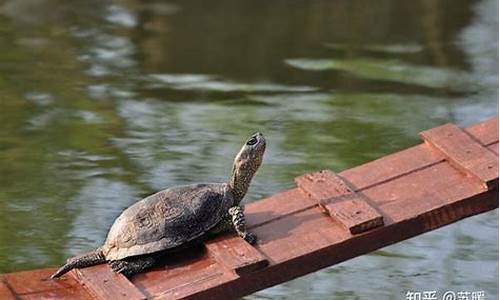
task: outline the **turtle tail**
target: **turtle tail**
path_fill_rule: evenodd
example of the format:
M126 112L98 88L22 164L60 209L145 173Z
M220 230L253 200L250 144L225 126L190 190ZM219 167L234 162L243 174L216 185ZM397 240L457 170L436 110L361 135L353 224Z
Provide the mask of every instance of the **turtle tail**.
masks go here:
M74 268L81 268L90 266L105 262L106 259L100 247L94 251L73 257L67 260L67 263L57 270L50 278L52 279L57 278L68 272Z

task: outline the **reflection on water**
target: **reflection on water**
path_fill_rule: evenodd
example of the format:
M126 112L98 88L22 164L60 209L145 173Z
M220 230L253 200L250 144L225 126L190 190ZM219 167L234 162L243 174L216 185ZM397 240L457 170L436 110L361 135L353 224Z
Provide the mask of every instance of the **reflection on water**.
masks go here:
M264 164L246 198L251 201L292 186L294 177L308 171L329 168L339 171L418 143L417 132L449 121L467 125L497 114L498 4L495 0L472 1L358 1L220 1L210 4L196 0L173 2L158 1L99 1L11 0L0 3L0 253L0 273L59 264L67 257L98 246L118 212L138 199L163 187L194 182L227 180L234 155L248 134L261 129L268 137L269 145ZM498 212L491 212L257 293L247 299L402 299L405 290L483 290L492 297L498 292Z
M470 87L465 81L466 73L459 72L433 67L413 65L407 65L403 62L396 60L360 58L354 59L294 59L286 60L287 64L299 69L313 71L326 71L330 70L339 71L344 71L359 78L375 80L381 80L393 82L397 82L433 88L440 88L444 89L451 88L456 91L460 91L461 89Z

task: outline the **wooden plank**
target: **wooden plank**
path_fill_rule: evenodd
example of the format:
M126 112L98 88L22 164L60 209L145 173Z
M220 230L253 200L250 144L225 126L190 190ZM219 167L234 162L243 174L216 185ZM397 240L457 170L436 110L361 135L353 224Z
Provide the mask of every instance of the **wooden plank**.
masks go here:
M486 188L491 189L497 185L498 181L498 157L485 148L475 140L455 125L451 124L445 124L445 125L422 132L421 135L427 144L441 152L449 162L469 175L476 178L482 182Z
M93 267L88 268L74 269L69 273L78 280L78 282L81 284L93 295L98 299L119 299L142 300L146 299L146 296L138 289L123 275L112 271L108 264L100 264Z
M382 213L387 216L386 221L389 219L391 224L401 222L408 219L412 219L426 213L452 204L462 199L471 198L477 195L484 193L483 187L477 183L477 181L469 177L465 177L461 172L449 164L444 162L416 173L412 176L389 183L384 186L367 192L374 199L384 198L388 191L398 197L392 201L383 203L379 208ZM424 183L425 189L421 188Z
M184 250L180 253L170 255L164 265L133 277L131 282L149 299L234 299L264 288L277 284L357 256L456 221L469 216L490 210L498 207L498 187L488 191L474 178L470 177L447 162L441 152L431 150L428 145L422 144L364 165L343 172L339 175L347 182L347 189L332 187L329 183L317 182L330 191L330 195L324 193L324 189L317 192L315 187L310 187L310 195L319 195L326 205L338 203L330 200L351 201L360 198L378 211L383 216L385 225L353 236L340 222L320 212L317 203L298 187L247 205L245 212L249 226L259 239L257 251L270 262L268 267L245 272L240 277L232 268L239 263L237 259L223 261L222 247L218 255L211 254L211 250L205 251ZM27 298L31 295L64 295L60 284L66 281L45 282L39 279L27 280L31 273L26 271L22 276L11 275L13 285L8 281L10 287L16 294L18 289L31 292L20 295ZM481 127L473 126L465 133L481 147L496 157L498 150L498 130L491 125ZM76 292L75 280L68 276L69 280L67 290ZM227 236L214 243L225 243L233 237ZM43 278L47 277L55 270L51 269ZM100 269L100 265L86 269Z
M14 294L10 289L6 283L4 282L3 281L2 277L0 277L0 299L5 300L16 300L16 296Z
M385 209L382 213L389 221L387 225L361 235L349 236L335 224L327 222L325 218L318 215L313 208L285 217L259 227L255 231L262 239L261 251L274 263L261 272L253 273L247 281L231 281L231 288L215 288L216 294L211 294L209 290L194 294L202 299L209 299L222 294L229 299L235 298L272 285L292 279L331 264L336 263L453 222L465 217L493 209L498 206L497 191L486 192L473 180L464 176L454 168L443 161L412 173L367 189L371 200L377 200L377 203L386 203ZM247 212L252 212L249 206ZM414 203L414 207L407 206ZM393 195L392 200L388 196Z
M339 175L343 178L347 178L352 185L355 186L357 191L361 191L385 182L405 176L417 171L431 166L444 160L442 156L434 152L430 152L425 144L421 144L396 153L391 154L384 157L350 169L340 172Z
M304 175L296 178L297 186L306 192L306 194L318 202L325 212L335 219L353 234L357 234L371 229L383 225L383 216L367 202L368 199L357 193L351 188L351 184L330 170L325 170L318 172Z
M330 216L325 215L315 207L295 214L287 216L272 223L269 223L255 229L254 231L261 239L260 251L274 264L280 264L293 259L312 253L329 246L335 241L341 241L349 239L352 235L341 225L333 220Z
M207 242L206 245L209 254L217 260L221 264L234 271L240 276L263 268L267 266L270 262L253 246L248 244L246 241L239 237L235 236L225 236Z
M446 206L388 226L381 227L367 233L349 237L337 234L345 231L328 225L328 218L317 214L315 208L278 220L279 224L268 224L258 228L272 236L277 236L278 240L267 241L268 236L261 233L266 239L264 253L269 256L274 263L267 268L250 274L244 278L237 278L223 284L214 283L210 289L198 290L190 294L189 299L218 299L223 295L224 299L235 299L254 292L301 276L320 269L372 251L466 217L490 210L497 207L497 191L489 191L470 198L462 199L450 206ZM294 227L288 235L276 232L281 225L289 226L287 219L293 219L298 217L309 224L305 227L300 226ZM287 255L283 249L290 250L291 255ZM439 219L440 223L435 222L431 219ZM434 217L443 215L448 217ZM306 228L306 233L302 232Z
M240 277L233 272L228 270L221 265L213 258L205 253L192 249L187 249L182 253L174 254L165 262L165 266L161 267L149 272L136 275L132 278L132 282L140 289L144 291L148 298L157 299L182 299L203 290L229 282Z
M353 234L361 233L380 226L384 226L383 216L371 206L367 204L365 200L356 195L354 199L340 201L336 201L326 204L324 207L329 214L331 216L338 220L341 224Z
M69 289L60 289L52 290L36 293L26 294L19 296L19 299L24 300L66 300L96 300L89 293L82 288L73 288Z
M57 280L50 280L49 277L58 269L54 268L45 268L47 269L42 269L27 271L5 274L2 276L7 283L17 295L60 289L71 289L79 286L77 282L73 278L66 276Z
M397 206L397 203L404 203L414 201L419 203L431 195L438 201L445 201L445 199L458 199L461 197L466 197L484 192L486 190L474 179L466 176L446 162L442 162L430 168L426 168L414 173L410 176L405 176L389 182L379 185L373 187L364 191L364 194L372 201L377 204L377 207L384 216L384 220L386 224L395 216L391 215L385 215L381 208L385 205L392 203ZM400 215L413 214L412 208L401 210Z
M494 153L498 156L499 152L499 146L498 142L493 144L492 144L488 146L488 149Z
M253 202L246 205L245 216L247 222L247 226L251 229L273 221L282 217L296 213L312 207L317 206L316 202L302 193L297 188L277 193L260 201Z
M482 122L474 125L464 130L471 135L483 145L487 146L494 143L498 143L499 135L498 137L499 120L498 116L497 116Z
M298 187L314 200L321 204L328 202L332 198L346 195L352 193L352 189L336 174L329 170L324 170L317 172L303 175L294 179Z

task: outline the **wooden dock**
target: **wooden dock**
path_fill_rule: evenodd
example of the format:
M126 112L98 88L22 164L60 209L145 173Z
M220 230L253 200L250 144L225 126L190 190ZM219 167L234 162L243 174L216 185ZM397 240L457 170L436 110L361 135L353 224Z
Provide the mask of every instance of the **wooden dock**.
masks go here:
M424 143L337 174L327 170L296 177L297 187L247 205L246 211L249 227L260 239L255 249L237 237L227 235L208 242L205 246L174 255L166 260L164 266L136 276L129 280L121 275L112 272L107 264L72 271L58 280L47 280L55 268L43 269L0 275L0 299L230 299L240 297L318 270L457 221L498 207L498 117L463 130L450 123L421 133Z

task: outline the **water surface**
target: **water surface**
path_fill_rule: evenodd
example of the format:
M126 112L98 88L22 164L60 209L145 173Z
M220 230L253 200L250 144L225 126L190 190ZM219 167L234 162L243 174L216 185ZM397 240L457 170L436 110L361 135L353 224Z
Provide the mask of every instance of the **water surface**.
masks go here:
M9 0L0 2L0 212L0 273L58 265L67 257L99 246L115 217L137 199L168 186L207 181L226 181L232 160L245 138L257 129L265 133L270 143L264 161L247 197L248 202L293 186L293 178L306 172L327 168L340 171L419 143L418 132L450 121L465 126L498 114L498 0L412 1L262 1L232 0L210 1L103 1ZM495 299L498 292L498 213L493 211L251 295L249 299L403 299L406 290L467 291L484 290L488 299Z

